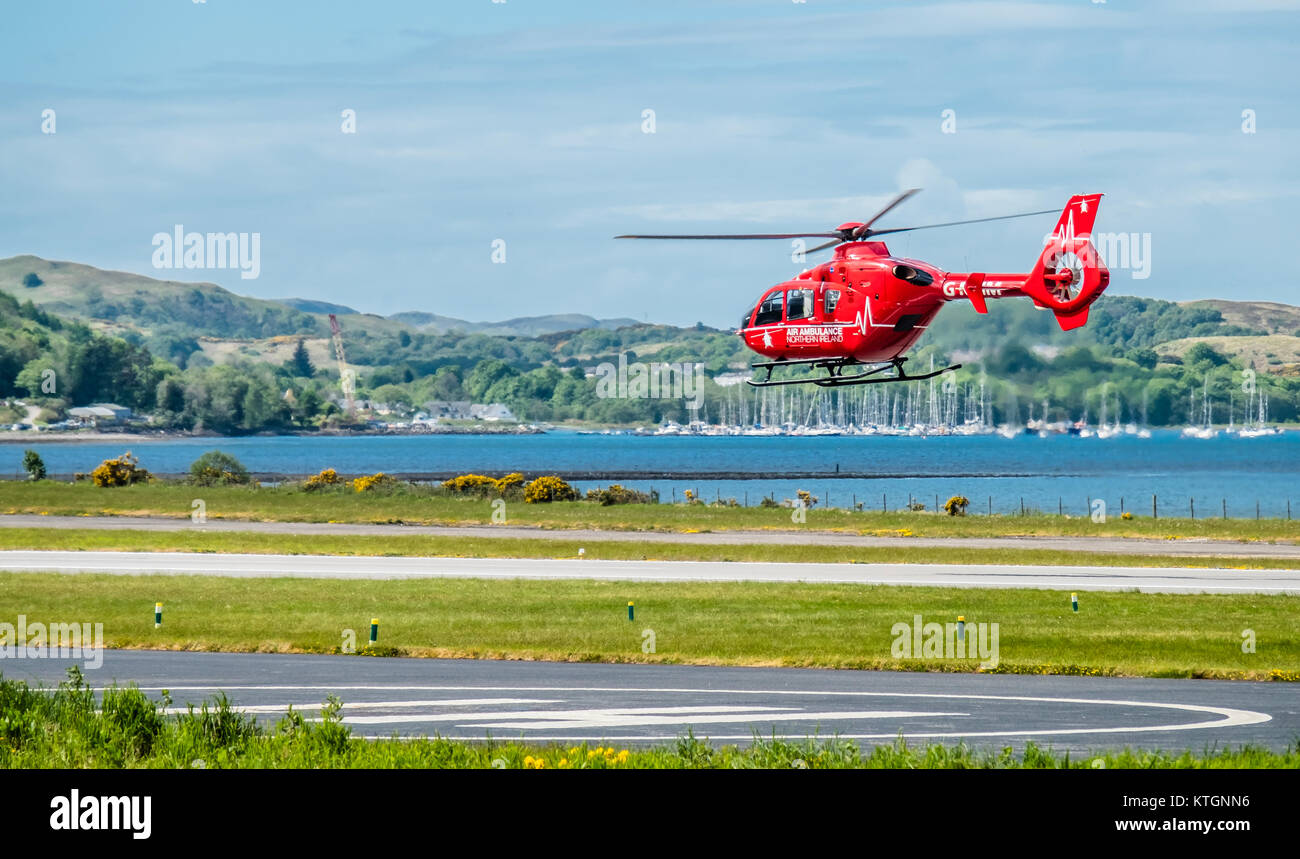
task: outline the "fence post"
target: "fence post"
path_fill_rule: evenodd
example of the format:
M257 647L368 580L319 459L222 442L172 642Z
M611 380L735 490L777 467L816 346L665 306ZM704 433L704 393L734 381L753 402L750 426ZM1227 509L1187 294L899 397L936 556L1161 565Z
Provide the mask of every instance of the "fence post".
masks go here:
M1223 519L1226 520L1227 516L1226 501L1225 497L1222 501Z
M1194 521L1195 517L1194 497L1189 498L1189 502L1191 514L1191 517Z
M1152 515L1153 519L1158 519L1157 495L1153 493L1152 498Z

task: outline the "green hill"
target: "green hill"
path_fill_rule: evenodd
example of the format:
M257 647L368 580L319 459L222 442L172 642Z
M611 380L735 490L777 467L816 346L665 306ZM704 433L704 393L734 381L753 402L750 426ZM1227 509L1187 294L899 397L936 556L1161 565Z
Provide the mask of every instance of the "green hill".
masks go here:
M348 313L344 327L355 342L374 335L395 336L410 329L402 323L322 302L292 298L288 303L238 295L216 284L160 280L128 272L108 271L79 263L52 261L29 255L0 260L0 291L64 318L83 322L96 329L147 345L153 353L184 367L191 355L200 350L199 337L243 342L279 337L329 337L330 330L326 314L336 307Z
M599 319L583 314L557 314L509 319L501 322L473 322L437 314L418 311L408 311L387 317L428 333L444 333L455 331L502 336L536 337L549 334L594 328L608 330L639 324L637 320L627 318Z
M131 328L146 333L170 327L182 327L188 336L248 337L324 333L319 316L303 312L276 302L237 295L215 284L159 280L127 272L107 271L79 263L51 261L27 255L0 260L0 289L23 301L29 300L48 312L89 322L106 323L117 328Z
M319 300L299 298L275 299L279 303L300 311L316 314L323 314L350 315L356 314L360 312L347 306Z
M1269 334L1300 335L1300 307L1272 302L1244 302L1215 299L1187 302L1184 306L1191 308L1206 308L1219 312L1226 322Z

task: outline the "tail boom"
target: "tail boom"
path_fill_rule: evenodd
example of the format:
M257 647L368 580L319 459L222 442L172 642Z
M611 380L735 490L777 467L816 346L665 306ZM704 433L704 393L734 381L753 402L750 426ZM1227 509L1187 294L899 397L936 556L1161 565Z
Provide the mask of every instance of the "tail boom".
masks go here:
M999 273L949 273L944 276L941 289L947 299L967 298L979 313L987 313L986 299L1027 296L1040 308L1052 310L1062 330L1071 330L1086 325L1090 306L1109 285L1109 272L1090 239L1101 194L1072 196L1063 211L1052 234L1046 237L1044 247L1029 274Z

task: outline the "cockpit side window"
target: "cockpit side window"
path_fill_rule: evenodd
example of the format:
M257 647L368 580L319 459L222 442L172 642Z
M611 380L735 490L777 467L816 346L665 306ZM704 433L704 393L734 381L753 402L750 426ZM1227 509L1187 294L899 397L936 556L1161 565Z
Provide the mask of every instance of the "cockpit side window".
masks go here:
M759 305L753 324L757 326L779 323L782 318L784 292L776 291L767 296Z
M824 307L824 316L829 317L833 314L838 304L841 294L840 290L834 289L826 289L824 295L823 301Z

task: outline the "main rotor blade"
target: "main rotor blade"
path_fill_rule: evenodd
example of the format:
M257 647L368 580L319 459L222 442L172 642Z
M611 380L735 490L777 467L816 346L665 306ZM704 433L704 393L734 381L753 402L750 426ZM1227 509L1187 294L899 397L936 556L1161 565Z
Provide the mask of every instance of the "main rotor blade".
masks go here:
M1044 214L1056 214L1059 210L1052 209L1033 212L958 221L902 228L894 228L868 231L870 236L874 236L916 230L995 221L1025 217Z
M836 246L844 242L842 238L837 238L804 251L805 254L810 254Z
M621 235L614 237L618 239L649 239L702 240L738 240L789 239L811 237L840 237L838 232L807 232L805 233L756 234L718 234L714 235L706 234L682 235Z
M906 200L920 191L922 189L914 188L905 191L899 194L888 204L865 222L853 230L852 238L858 238L870 233L870 228L873 223Z

